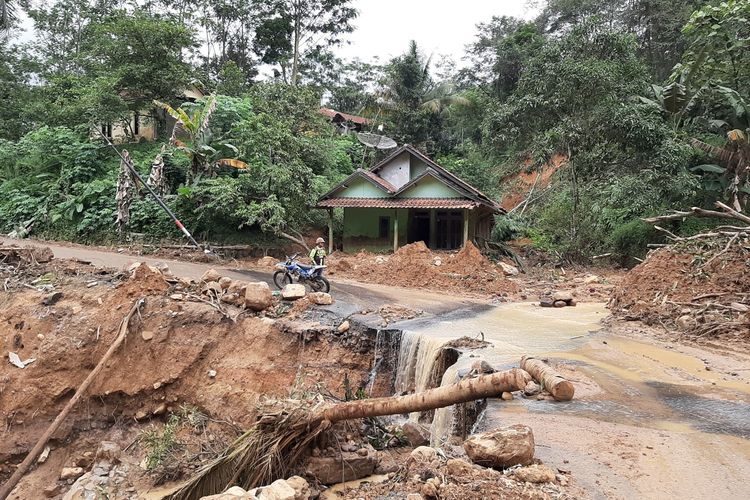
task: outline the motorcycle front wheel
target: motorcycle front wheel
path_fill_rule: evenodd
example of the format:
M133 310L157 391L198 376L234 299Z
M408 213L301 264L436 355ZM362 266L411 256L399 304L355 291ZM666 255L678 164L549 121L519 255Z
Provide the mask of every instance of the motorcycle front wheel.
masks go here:
M291 275L287 272L283 270L280 270L273 273L273 281L278 289L283 289L285 285L290 284L293 282Z

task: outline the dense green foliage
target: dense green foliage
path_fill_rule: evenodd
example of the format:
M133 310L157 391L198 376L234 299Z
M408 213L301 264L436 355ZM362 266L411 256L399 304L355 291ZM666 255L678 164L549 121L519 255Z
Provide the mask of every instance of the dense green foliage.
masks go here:
M543 0L536 20L494 17L480 24L460 66L448 59L434 60L414 42L390 62L341 61L331 52L352 30L356 13L349 0L148 2L144 3L58 0L31 8L24 3L7 2L26 13L34 23L34 38L18 48L5 36L0 54L0 232L31 223L33 234L84 241L115 240L114 218L119 158L91 135L91 126L105 123L122 124L131 138L133 112L149 114L159 126L157 142L124 144L145 177L162 148L167 202L201 238L248 241L247 231L272 236L323 225L324 213L310 209L317 197L357 168L377 160L351 136L339 136L317 111L320 103L344 112L367 116L400 143L410 142L438 159L444 166L499 200L511 188L518 172L537 173L555 159L564 158L549 185L508 217L500 217L494 235L501 240L525 234L540 247L578 260L609 251L624 258L644 253L645 244L659 237L638 218L692 205L709 206L717 197L743 207L750 193L746 174L750 153L750 71L748 67L750 0L705 1L633 0ZM129 230L149 238L176 237L172 224L143 191L133 202ZM171 123L161 111L170 107L183 111L192 124L181 127L170 146ZM182 91L191 85L217 95L197 103L183 102ZM241 171L229 168L218 158L237 158L249 166ZM262 80L257 65L270 65L275 76ZM13 34L15 18L6 15L5 32ZM676 224L673 231L691 232L699 228Z

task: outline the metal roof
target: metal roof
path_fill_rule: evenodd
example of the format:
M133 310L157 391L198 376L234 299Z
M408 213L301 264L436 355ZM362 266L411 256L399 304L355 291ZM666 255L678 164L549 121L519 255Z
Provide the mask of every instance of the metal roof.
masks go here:
M333 120L339 115L343 120L362 125L370 124L372 120L362 117L341 112L328 108L320 108L318 112L322 114Z
M480 203L463 198L347 198L330 198L322 200L318 203L317 207L334 208L346 207L349 208L412 208L435 209L473 209L480 205Z

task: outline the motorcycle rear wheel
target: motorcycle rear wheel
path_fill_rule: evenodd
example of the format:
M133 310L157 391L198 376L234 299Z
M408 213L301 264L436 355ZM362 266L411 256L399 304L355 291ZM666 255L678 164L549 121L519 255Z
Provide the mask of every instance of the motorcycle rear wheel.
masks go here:
M307 281L311 289L315 292L321 292L330 293L330 283L326 278L321 276L314 279Z
M293 280L290 274L284 270L280 270L273 273L273 281L278 289L283 289L286 284L292 284Z

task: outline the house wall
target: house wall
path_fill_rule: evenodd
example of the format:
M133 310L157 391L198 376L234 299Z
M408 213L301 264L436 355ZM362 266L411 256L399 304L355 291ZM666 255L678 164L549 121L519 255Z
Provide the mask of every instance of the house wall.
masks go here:
M405 152L395 158L388 164L378 171L377 174L398 189L410 181L410 160L411 156L409 152Z
M410 172L410 179L414 179L426 171L428 167L428 165L417 157L411 157Z
M369 208L344 208L343 248L345 252L355 253L362 249L373 252L387 252L393 250L393 223L394 217L398 217L399 235L399 246L406 244L408 220L408 211L404 210ZM380 217L389 217L389 233L387 237L379 238L379 225Z
M367 180L360 178L356 178L350 182L348 187L340 192L336 193L336 197L353 198L380 198L388 196L383 190L377 187Z
M459 198L462 196L457 192L431 176L427 176L403 192L398 196L405 198Z
M129 121L129 128L124 124L120 122L111 124L111 139L113 143L138 142L139 140L154 141L157 137L157 125L155 119L151 116L143 112L138 116L139 126L138 125L139 132L131 138L129 134L132 134L135 129L135 116L131 117ZM92 130L92 137L96 138L100 137L98 132ZM103 130L103 124L98 124L99 130Z

